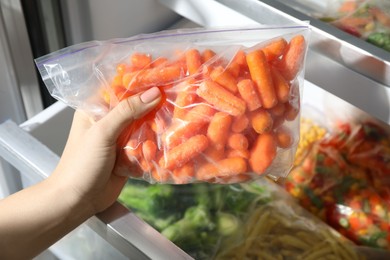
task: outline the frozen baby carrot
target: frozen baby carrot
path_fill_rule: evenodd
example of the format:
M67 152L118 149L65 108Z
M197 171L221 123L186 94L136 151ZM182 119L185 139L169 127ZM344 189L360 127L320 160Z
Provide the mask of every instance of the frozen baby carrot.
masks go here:
M135 53L131 55L131 65L137 69L144 69L150 67L152 60L152 59L151 55L143 53Z
M283 115L285 111L285 104L283 103L278 103L277 105L272 108L268 110L271 114L271 115L275 117L279 117Z
M299 112L299 103L295 103L291 104L291 102L287 102L285 105L285 109L284 118L288 121L292 121L298 116Z
M216 112L214 108L207 104L201 103L199 104L198 104L194 107L185 115L184 120L190 122L202 122L209 123L212 118L215 112Z
M196 49L191 49L187 51L186 51L185 55L186 59L187 70L189 75L193 75L200 72L198 72L198 71L202 64L201 56L198 50Z
M125 73L123 76L123 86L130 90L135 90L135 89L139 90L146 87L157 86L164 85L172 82L178 79L182 76L182 67L175 65L170 66L156 67L148 69L144 69L140 71Z
M250 79L244 79L239 82L238 82L237 86L240 94L242 98L246 103L247 107L249 111L253 111L260 107L261 107L261 102L255 88L255 86L252 80Z
M156 167L152 169L151 173L152 177L155 181L160 183L164 183L168 181L170 177L170 172L168 170L158 167Z
M172 178L173 179L175 184L185 184L191 182L195 174L194 167L193 163L189 162L183 166L174 170L173 169Z
M290 86L281 73L275 68L271 68L271 72L273 81L274 83L276 95L278 99L279 102L284 103L288 101L289 100L290 92Z
M245 150L249 147L248 140L243 134L237 133L235 133L230 135L227 141L227 146L232 149L239 150Z
M271 130L273 125L273 120L271 115L270 114L270 113L263 109L259 109L251 114L250 116L250 120L252 127L258 134L262 134Z
M216 148L218 150L222 150L225 146L228 137L229 131L232 121L232 117L228 114L224 112L217 112L213 117L211 120L207 130L207 136L210 140L210 144Z
M166 66L168 62L168 59L164 57L159 57L152 61L152 67L155 67Z
M246 59L246 55L244 51L242 50L238 50L234 57L233 56L232 63L235 63L241 66L245 67L247 66Z
M182 91L179 91L175 100L174 105L173 117L175 118L179 118L183 119L189 108L187 107L195 103L195 100L197 96L195 91L196 91L197 86L191 84L194 82L190 80L180 84L180 90Z
M189 138L202 132L207 124L211 119L216 110L207 105L199 104L188 112L185 116L184 120L178 120L174 121L168 129L163 134L161 138L163 143L168 147L165 148L170 149L180 144L185 141Z
M183 166L197 156L207 148L209 144L208 138L204 135L197 135L192 137L183 143L177 146L166 152L166 153L159 161L160 167L170 170Z
M146 140L142 145L142 150L143 156L146 161L150 162L155 160L157 151L157 147L155 143L156 142L154 142L150 140Z
M132 157L137 159L141 158L142 154L142 145L140 145L137 139L130 139L127 143L125 147L124 146L125 152L125 154L130 158Z
M276 142L278 147L282 148L286 148L284 149L291 147L292 143L293 143L293 139L291 131L287 128L282 126L283 127L280 127L276 130L275 135Z
M236 157L240 157L245 159L249 159L249 155L250 155L248 150L242 150L230 149L226 151L226 156L227 158Z
M259 135L252 148L250 152L249 164L251 168L255 173L259 174L263 174L266 170L272 163L276 155L276 144L273 135L269 133Z
M235 93L237 92L237 83L235 78L227 71L221 66L219 66L212 70L212 72L210 74L211 79L216 82L230 91L230 92Z
M249 124L249 119L245 114L240 116L234 117L232 124L231 129L234 133L238 133L242 132L247 129L247 128Z
M255 50L247 54L246 58L250 73L252 79L256 86L260 96L261 105L265 108L271 108L276 105L278 101L276 96L271 74L270 67L267 61L263 51L259 50Z
M202 63L206 63L207 62L215 56L216 54L213 50L209 49L205 49L202 53Z
M240 157L234 157L217 161L219 162L208 163L199 167L199 168L196 174L197 179L202 180L207 180L218 177L224 177L242 174L246 172L247 166L246 160Z
M246 107L245 102L241 99L235 96L217 83L210 80L206 80L202 82L196 92L197 94L215 107L216 109L234 116L238 116L244 114Z
M304 58L306 47L305 38L301 35L297 35L292 38L289 43L284 53L282 58L278 64L278 67L283 76L289 81L295 78L300 69L301 69Z
M215 145L211 144L210 144L208 148L203 152L201 156L204 157L205 160L210 162L214 161L218 161L225 158L225 151L224 147L220 147L219 145L218 149Z
M262 49L266 57L267 61L269 61L269 62L279 58L284 52L286 48L288 43L287 42L284 38L278 38L267 45L263 48Z
M131 68L128 64L124 63L119 63L116 67L116 71L118 75L122 75L127 72L131 72Z
M190 138L203 132L203 130L207 122L203 121L190 122L182 121L174 121L176 122L171 125L170 125L168 129L162 134L161 139L162 142L165 147L165 149L169 150L184 142Z

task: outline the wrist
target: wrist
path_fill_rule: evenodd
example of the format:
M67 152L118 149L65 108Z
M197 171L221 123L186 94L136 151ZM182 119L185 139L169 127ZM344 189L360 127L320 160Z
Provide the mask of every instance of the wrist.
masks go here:
M53 205L57 206L57 211L62 213L61 221L68 223L73 226L77 226L95 214L95 211L91 204L83 198L74 189L74 188L65 181L64 181L59 178L55 178L54 174L48 178L44 181L48 191L49 195L53 200Z

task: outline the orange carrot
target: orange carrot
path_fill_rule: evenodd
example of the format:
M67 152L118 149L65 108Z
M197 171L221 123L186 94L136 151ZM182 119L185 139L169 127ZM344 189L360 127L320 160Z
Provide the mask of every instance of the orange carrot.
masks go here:
M140 69L144 69L150 67L150 65L152 61L151 55L143 53L133 53L131 56L131 63L135 68Z
M129 157L133 157L137 159L141 158L142 154L142 146L137 139L130 139L127 143L125 147L124 146L125 152L125 154Z
M217 83L209 80L205 80L207 81L202 82L196 92L197 94L215 107L216 109L234 116L238 116L244 114L246 107L245 102L241 99L235 96Z
M130 66L128 64L124 63L119 63L118 65L117 63L116 70L116 71L118 75L122 75L127 72L131 72L132 71Z
M285 111L284 116L287 121L292 121L298 116L299 112L299 103L297 104L292 104L289 102L288 101L285 105Z
M111 86L113 87L120 86L124 86L123 83L123 75L121 74L117 74L119 75L114 76L113 81L112 79Z
M280 127L276 130L275 135L276 142L278 146L278 147L282 148L286 148L284 149L291 147L292 143L293 143L293 139L291 131L288 128L284 127Z
M190 122L197 122L199 121L207 123L210 122L216 110L210 106L211 105L200 103L202 104L198 104L193 108L185 115L184 120Z
M248 118L245 114L240 116L234 117L231 127L231 129L234 133L238 133L242 132L247 129L247 128L249 124L249 120Z
M182 68L176 65L171 66L157 67L143 70L135 72L125 73L122 80L123 86L130 90L139 89L156 85L164 85L172 82L178 79L182 76Z
M189 162L183 166L174 170L173 171L172 177L175 184L185 184L190 183L193 178L195 175L195 173L193 163Z
M179 145L184 142L190 138L203 132L203 130L207 122L203 121L189 122L181 121L176 121L170 125L168 129L162 134L161 139L162 143L165 145L165 149L169 150Z
M170 149L182 143L192 136L199 134L203 132L204 128L207 124L212 118L215 110L208 105L200 104L195 107L188 112L185 116L184 120L178 120L174 121L171 125L163 134L161 138L167 149Z
M278 101L284 103L288 101L290 96L290 86L283 76L276 68L272 68L271 71L272 77L274 84L276 95L278 99Z
M247 54L246 58L250 73L251 77L257 88L262 106L266 108L271 108L276 105L278 101L276 96L271 74L270 67L266 59L264 52L260 50L256 50Z
M236 63L241 66L247 66L246 57L246 55L244 51L242 50L238 50L234 57L233 56L232 63Z
M285 111L285 104L283 103L278 103L277 105L272 108L268 110L271 114L274 117L278 117L283 115Z
M237 85L240 94L243 99L246 103L247 107L249 111L253 111L262 106L258 95L256 91L255 86L252 80L248 79L242 79Z
M239 133L235 133L230 135L227 142L227 146L232 149L239 150L245 150L248 148L249 144L248 145L248 140L244 135Z
M157 146L156 146L155 142L154 142L150 140L146 140L142 145L142 150L143 156L145 160L151 162L151 161L155 161L156 157L157 150Z
M168 61L168 59L164 57L160 57L152 61L152 67L158 67L167 65Z
M202 63L205 63L211 59L216 55L216 53L210 49L205 49L202 53Z
M220 148L222 147L217 148L216 146L211 144L203 153L202 155L205 159L206 161L211 162L218 161L224 158L225 158L225 152L224 147Z
M166 130L168 127L168 122L161 117L156 114L155 118L149 121L148 120L148 125L149 123L151 129L157 134L159 135L166 131Z
M159 161L159 165L163 168L170 170L183 166L197 156L207 148L209 144L208 138L204 135L197 135L192 137L183 143L177 146L166 152L165 156L162 157Z
M168 181L171 175L170 171L167 170L159 167L156 167L152 169L151 173L152 177L156 182L160 183L164 183Z
M266 133L268 134L263 134L259 135L253 147L250 152L250 156L249 161L250 166L253 171L258 174L263 174L266 170L272 163L276 155L276 143L272 134Z
M180 91L177 94L177 96L175 100L174 105L173 117L175 118L179 118L183 119L189 108L187 107L195 103L195 100L197 96L195 91L197 87L195 85L191 85L192 81L185 81L183 87L180 87Z
M241 66L238 63L232 62L228 64L226 68L226 71L230 73L233 77L238 78L240 74L241 70Z
M207 137L209 138L211 145L215 147L217 150L222 151L225 146L228 136L230 127L232 122L232 118L229 114L222 112L217 112L212 118L207 130Z
M289 43L282 58L277 66L282 74L286 80L290 81L295 78L297 74L300 70L304 59L305 51L306 44L305 39L302 35L297 35L292 38Z
M247 169L247 165L246 160L240 157L232 157L234 158L229 158L221 160L217 162L211 163L206 164L200 167L199 168L196 174L198 180L207 180L218 177L224 177L237 175L245 173Z
M186 51L185 55L187 68L189 75L193 75L200 72L201 71L198 71L201 66L202 63L201 56L198 50L194 49L189 49L191 50Z
M279 38L266 45L262 50L266 57L267 61L269 61L269 62L279 58L284 52L287 46L287 41L283 38Z
M226 156L227 158L236 157L240 157L245 159L249 159L249 155L250 155L248 150L241 150L231 149L226 152Z
M266 132L270 131L273 125L273 121L272 117L269 112L265 111L267 110L260 109L254 112L250 115L250 119L252 127L258 134L262 134Z
M237 86L236 79L227 71L221 66L219 66L212 70L212 72L210 74L211 79L216 82L230 91L230 92L235 93L237 92Z

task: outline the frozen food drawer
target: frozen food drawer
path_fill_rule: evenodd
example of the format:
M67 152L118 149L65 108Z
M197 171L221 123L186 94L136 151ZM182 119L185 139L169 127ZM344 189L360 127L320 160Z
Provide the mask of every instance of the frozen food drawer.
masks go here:
M77 259L84 259L91 256L102 255L116 259L191 259L191 257L165 238L158 232L119 203L115 204L104 212L91 218L52 248L53 252L58 256L71 255ZM61 103L57 102L37 116L19 126L9 120L0 125L0 155L13 165L25 175L29 177L32 182L37 182L49 176L59 161L59 156L62 152L70 126L72 120L73 110ZM344 111L345 115L360 117L368 115L356 109L352 106L308 81L305 81L303 90L302 109L304 115L306 107L315 108L325 121L324 115L331 116L330 111ZM332 109L329 109L328 105L332 103ZM74 245L83 245L80 248Z
M61 259L105 259L109 258L124 259L192 259L188 255L119 203L115 203L107 210L91 218L74 231L54 245L50 250ZM14 166L27 180L26 185L34 184L48 177L55 168L59 160L59 156L62 152L72 120L73 110L58 102L53 105L35 117L19 126L10 120L0 124L0 156Z
M158 0L186 18L206 27L235 25L233 26L252 24L254 20L257 24L276 24L281 25L295 23L303 21L310 21L312 31L309 49L307 57L305 78L324 89L390 125L390 53L339 30L332 26L301 13L278 1L270 0L245 0L239 1L231 0L197 1ZM210 16L210 9L212 9L212 20Z

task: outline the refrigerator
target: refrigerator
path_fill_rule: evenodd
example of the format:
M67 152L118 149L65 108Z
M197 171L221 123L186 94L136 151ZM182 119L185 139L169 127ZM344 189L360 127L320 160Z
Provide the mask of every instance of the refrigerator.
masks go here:
M169 29L205 27L242 26L261 24L283 25L296 23L300 21L309 21L312 32L306 63L305 82L302 104L312 106L321 111L328 109L327 104L344 111L352 111L362 116L369 116L387 127L390 123L390 53L310 16L303 11L281 1L269 0L181 0L152 0L142 1L128 0L102 1L51 0L28 1L0 0L0 57L0 80L0 197L4 197L16 191L33 184L47 177L55 167L62 152L72 120L73 110L50 96L41 80L33 62L35 58L70 45L87 41L128 37L142 33L149 33ZM113 206L93 217L52 246L36 259L193 259L189 255L117 201Z

